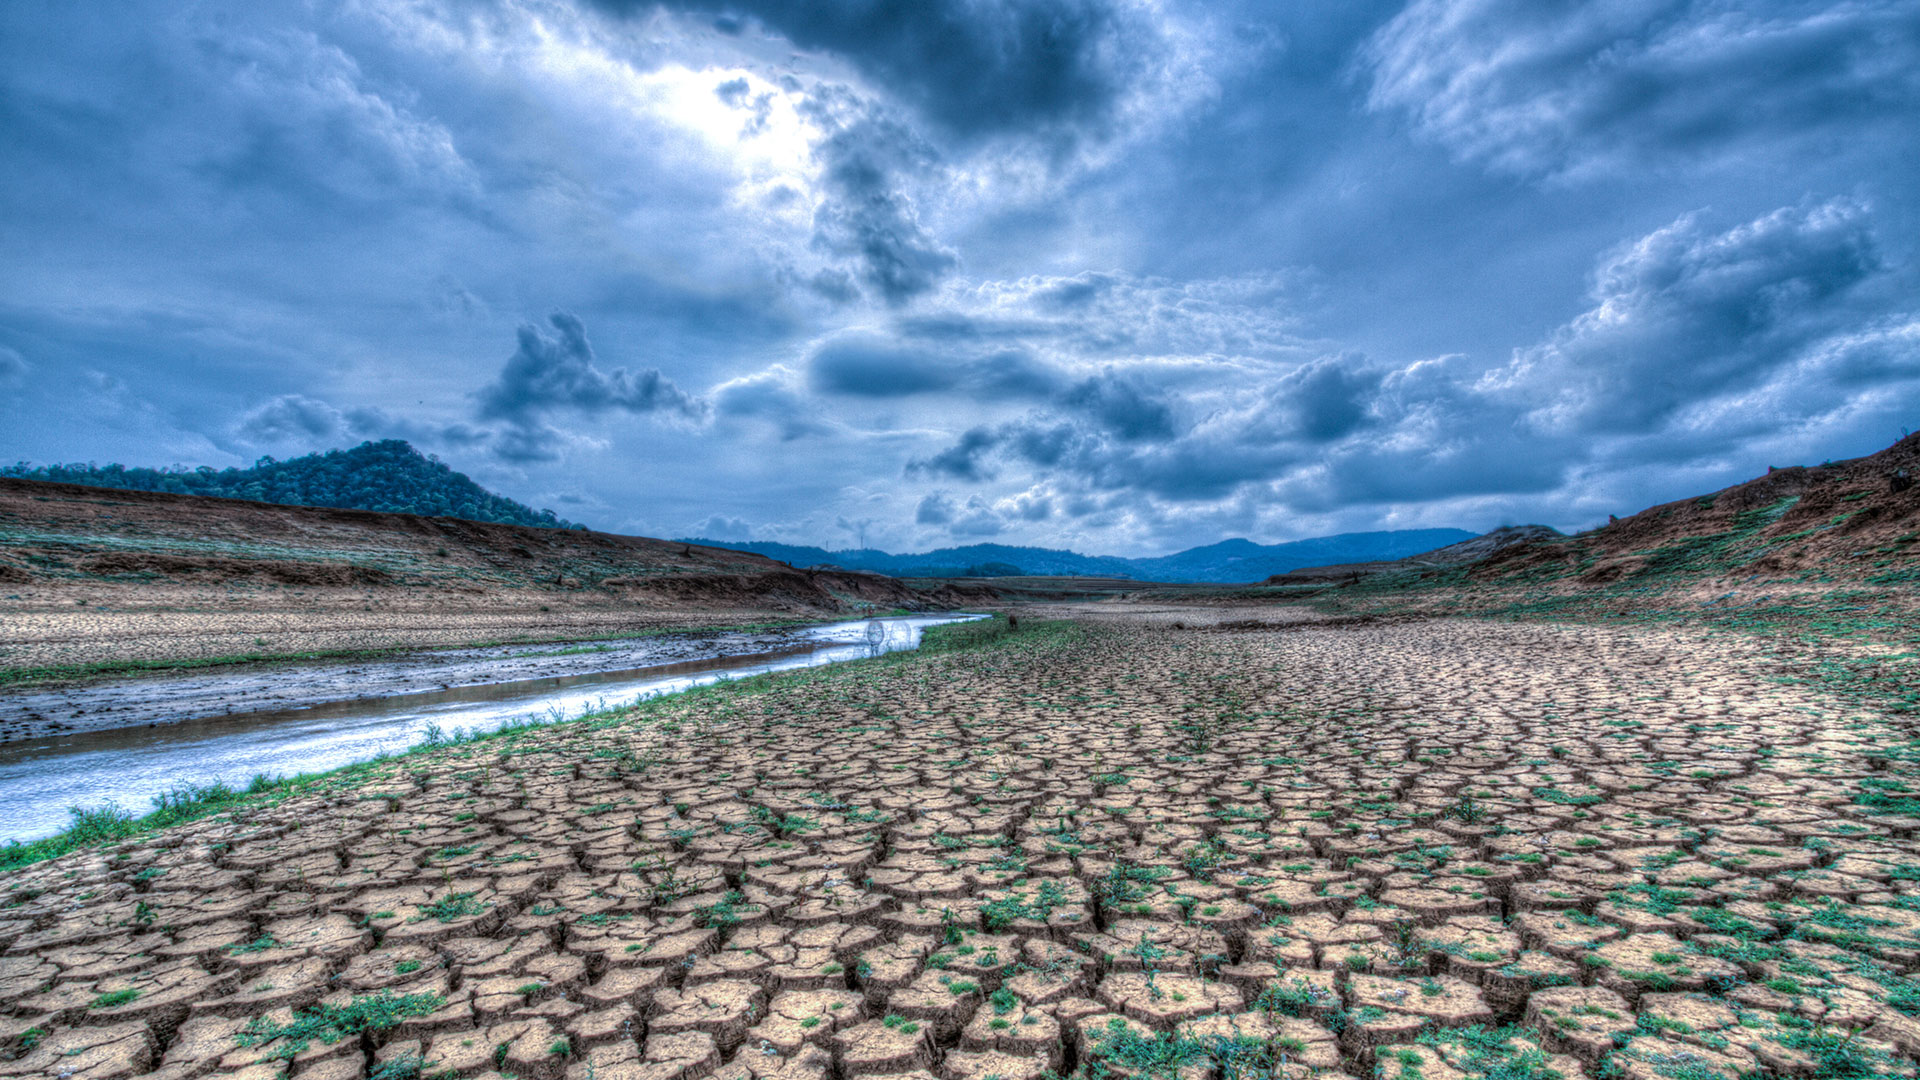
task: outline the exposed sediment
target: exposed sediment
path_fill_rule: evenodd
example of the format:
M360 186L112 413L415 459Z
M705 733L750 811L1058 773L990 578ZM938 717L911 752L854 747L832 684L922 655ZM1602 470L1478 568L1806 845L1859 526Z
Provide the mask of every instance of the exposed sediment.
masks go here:
M1906 737L1868 707L1774 680L1741 639L1641 629L1439 622L1269 629L1108 624L1073 633L1035 629L991 650L897 658L656 703L609 720L575 722L405 758L323 788L109 849L77 853L0 878L0 997L9 1075L363 1077L371 1074L670 1080L815 1080L930 1074L949 1080L1027 1080L1099 1066L1125 1076L1481 1075L1675 1077L1813 1074L1835 1063L1906 1076L1920 1047L1920 823L1862 795L1893 789L1887 749Z

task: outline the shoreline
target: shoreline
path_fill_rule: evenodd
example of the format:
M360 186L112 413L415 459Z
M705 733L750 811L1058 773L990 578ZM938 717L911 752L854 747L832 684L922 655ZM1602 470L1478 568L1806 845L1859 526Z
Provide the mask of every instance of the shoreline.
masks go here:
M108 675L88 681L0 691L0 746L76 734L299 709L356 700L445 691L534 679L601 674L768 653L805 644L810 630L849 619L797 622L787 627L685 627L624 636L394 650L373 655L274 659L128 675Z

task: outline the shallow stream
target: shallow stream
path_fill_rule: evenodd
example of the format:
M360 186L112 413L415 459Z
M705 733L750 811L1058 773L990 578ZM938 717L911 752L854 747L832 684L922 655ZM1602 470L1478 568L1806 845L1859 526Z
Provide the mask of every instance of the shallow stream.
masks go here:
M918 647L924 628L983 617L955 614L840 622L800 629L778 651L688 659L662 665L469 685L440 690L338 701L302 708L240 713L163 724L39 736L0 745L0 842L35 839L56 833L70 821L69 808L117 804L137 814L148 812L154 795L188 784L226 783L240 788L260 773L273 776L330 770L422 743L430 732L491 731L516 720L568 718L728 679L829 664Z

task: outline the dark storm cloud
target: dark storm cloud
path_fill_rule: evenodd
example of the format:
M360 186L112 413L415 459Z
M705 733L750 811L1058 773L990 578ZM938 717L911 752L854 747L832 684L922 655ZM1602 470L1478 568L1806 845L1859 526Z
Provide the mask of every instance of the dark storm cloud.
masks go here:
M1920 100L1920 9L1907 0L1861 0L1839 4L1817 0L1731 5L1713 0L1627 0L1601 4L1534 0L1415 0L1379 32L1362 53L1373 108L1407 112L1418 130L1463 157L1520 173L1545 173L1614 163L1696 159L1724 146L1754 140L1776 140L1818 130L1859 131L1911 112ZM1911 125L1893 137L1912 142Z
M1155 27L1130 7L1107 0L856 0L850 3L787 0L596 0L599 6L622 14L661 8L710 17L731 33L754 21L798 47L837 55L941 128L963 137L1064 131L1105 122L1157 47Z
M861 338L830 342L813 353L808 366L809 386L817 392L872 397L896 397L953 389L964 374L947 361L885 339Z
M995 479L994 459L1019 462L1048 474L1059 473L1102 489L1137 487L1179 500L1218 498L1242 482L1262 478L1298 456L1295 447L1304 442L1327 441L1358 426L1356 397L1378 382L1377 376L1342 373L1334 362L1307 365L1276 379L1250 402L1217 411L1183 426L1176 410L1180 392L1151 382L1147 373L1106 371L1069 386L1044 408L1015 421L969 429L953 445L930 456L909 460L907 473L976 482Z
M916 523L926 525L945 525L950 524L954 516L953 504L950 498L943 493L929 493L921 499L916 508Z
M624 368L605 370L598 367L580 319L558 311L549 320L558 337L548 336L531 323L518 330L518 348L506 362L496 380L476 392L478 420L506 421L507 427L496 443L496 453L511 461L552 460L564 436L548 422L555 412L570 412L590 416L616 411L637 414L663 414L690 420L704 419L711 406L680 389L654 368L630 372Z

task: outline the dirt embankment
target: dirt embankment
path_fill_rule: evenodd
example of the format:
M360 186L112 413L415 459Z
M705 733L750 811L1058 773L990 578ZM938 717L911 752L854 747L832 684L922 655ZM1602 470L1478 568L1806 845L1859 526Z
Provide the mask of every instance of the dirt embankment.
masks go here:
M181 495L110 490L0 478L0 670L459 644L480 641L588 638L651 629L821 617L898 609L946 609L989 601L997 594L988 586L947 584L919 588L876 574L801 571L752 553L580 530L553 530L401 514L288 506Z
M1581 584L1605 584L1637 576L1685 571L1709 577L1733 575L1787 578L1814 569L1829 577L1870 581L1914 569L1920 525L1920 434L1915 434L1874 455L1804 467L1777 468L1756 479L1706 495L1656 506L1577 536L1518 545L1495 553L1473 569L1475 580L1492 581L1556 570L1576 574Z

